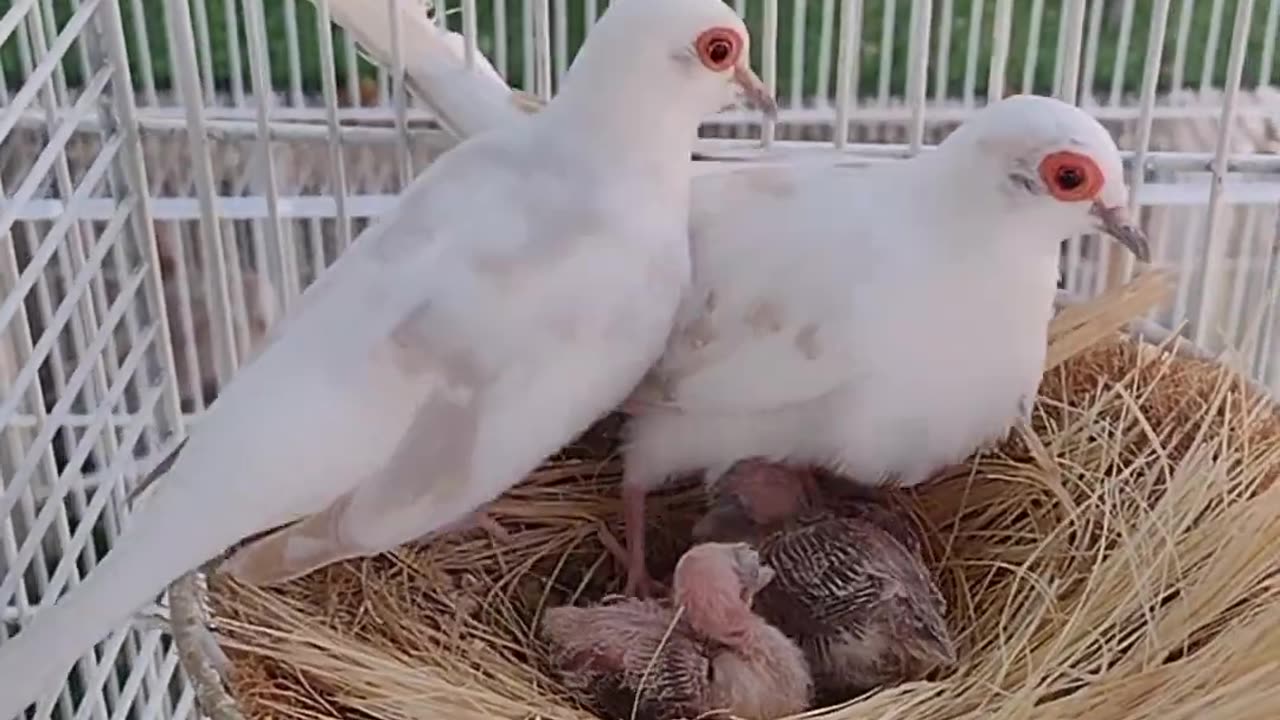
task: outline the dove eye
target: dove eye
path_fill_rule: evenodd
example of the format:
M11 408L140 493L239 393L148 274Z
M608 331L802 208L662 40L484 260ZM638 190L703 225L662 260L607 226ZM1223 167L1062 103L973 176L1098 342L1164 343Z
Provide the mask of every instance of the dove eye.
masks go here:
M1091 199L1097 195L1103 183L1102 173L1094 161L1083 154L1067 151L1060 151L1045 156L1040 165L1040 175L1054 198L1066 202L1081 201Z
M736 64L740 51L740 43L738 35L735 31L727 28L713 28L701 33L696 42L696 47L700 59L707 68L715 72L722 72Z

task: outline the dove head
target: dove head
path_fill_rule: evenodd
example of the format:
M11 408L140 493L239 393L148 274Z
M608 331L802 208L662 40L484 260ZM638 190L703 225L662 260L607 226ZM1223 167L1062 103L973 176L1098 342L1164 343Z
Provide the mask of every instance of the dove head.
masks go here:
M773 580L775 574L773 569L763 564L756 550L744 543L713 543L698 544L686 551L678 562L672 578L672 600L678 606L683 607L687 621L703 635L723 641L727 641L747 631L752 622L751 604L756 594Z
M1035 234L1058 242L1065 237L1101 231L1113 237L1143 262L1150 262L1149 244L1144 234L1131 220L1127 209L1129 198L1119 151L1110 134L1095 119L1077 107L1052 98L1030 95L1015 95L990 104L950 135L939 147L938 155L951 161L964 174L959 184L980 193L994 192L1002 211L1011 213L1021 227L1040 229ZM976 180L990 177L990 185Z
M699 121L731 102L736 88L772 116L776 114L776 103L749 64L750 37L743 21L721 0L614 0L592 28L568 73L556 100L582 114L592 126L614 125L634 138L656 132L678 132L692 139Z

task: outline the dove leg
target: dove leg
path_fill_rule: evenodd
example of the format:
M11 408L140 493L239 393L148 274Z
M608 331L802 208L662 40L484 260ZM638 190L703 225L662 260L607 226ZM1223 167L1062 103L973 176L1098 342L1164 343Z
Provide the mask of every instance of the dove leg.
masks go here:
M660 586L650 575L646 564L645 523L645 503L648 489L642 484L624 480L622 490L625 530L627 579L624 594L651 597L660 593Z

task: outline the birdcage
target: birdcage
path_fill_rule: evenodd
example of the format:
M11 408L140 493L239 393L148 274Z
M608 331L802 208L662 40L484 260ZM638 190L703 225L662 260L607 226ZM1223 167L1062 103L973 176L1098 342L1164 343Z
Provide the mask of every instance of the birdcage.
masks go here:
M351 0L9 0L0 11L0 475L0 642L94 567L129 521L131 489L175 446L282 314L415 174L458 141L405 83L405 49L396 37L383 47L361 47L332 20ZM989 100L1013 93L1053 94L1089 109L1112 131L1125 153L1134 200L1160 263L1177 273L1175 297L1146 316L1149 325L1183 333L1208 353L1230 349L1258 385L1280 390L1280 28L1280 0L733 0L754 35L753 61L784 107L775 122L744 109L728 109L705 124L699 146L700 163L873 163L924 151ZM162 620L176 605L159 604L88 653L36 717L187 717L196 713L196 694ZM552 96L576 49L605 3L600 0L436 0L434 20L466 37L512 86L542 98ZM1085 299L1116 288L1132 277L1132 263L1092 237L1063 239L1063 295ZM397 13L392 1L356 3L362 13Z

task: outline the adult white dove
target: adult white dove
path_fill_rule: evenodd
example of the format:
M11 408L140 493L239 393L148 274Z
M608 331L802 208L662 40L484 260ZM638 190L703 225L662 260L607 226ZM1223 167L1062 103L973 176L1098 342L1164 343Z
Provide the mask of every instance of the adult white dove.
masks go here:
M1145 263L1150 259L1146 238L1127 218L1128 197L1119 151L1107 131L1084 111L1053 98L1015 95L984 107L933 150L907 160L853 168L766 168L695 178L690 218L694 278L664 355L631 400L623 486L629 558L629 590L644 590L651 582L644 566L644 496L670 476L706 469L709 480L744 458L826 466L865 483L918 484L1004 434L1019 417L1029 414L1042 374L1057 282L1061 239L1098 230L1113 236Z
M1038 96L1011 96L978 112L936 149L909 160L852 168L774 166L702 175L692 179L690 212L694 283L677 316L677 327L660 362L624 408L631 414L623 484L627 539L628 591L653 589L644 562L644 498L670 476L705 470L709 481L747 457L824 465L871 484L889 476L906 485L918 484L1006 431L1020 413L1029 413L1041 375L1057 282L1059 241L1068 236L1100 230L1115 237L1143 261L1150 260L1146 238L1126 217L1127 195L1117 146L1089 114L1059 101ZM463 133L525 121L506 86L485 72L462 73L455 53L450 94L436 93L434 107L447 115L449 97L489 98L484 108L455 129ZM409 30L414 47L453 47L429 21ZM368 30L361 37L375 55L384 55L390 39Z
M0 647L0 718L12 718L96 641L181 575L249 536L268 531L234 553L222 568L249 582L277 582L343 558L375 554L457 521L516 483L548 455L622 400L661 352L690 269L687 235L689 156L699 120L727 102L734 83L773 106L748 64L748 30L720 0L614 0L582 48L556 99L530 121L471 139L438 160L405 191L398 209L364 232L352 249L307 292L300 308L224 389L129 528L90 576Z

